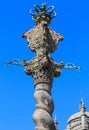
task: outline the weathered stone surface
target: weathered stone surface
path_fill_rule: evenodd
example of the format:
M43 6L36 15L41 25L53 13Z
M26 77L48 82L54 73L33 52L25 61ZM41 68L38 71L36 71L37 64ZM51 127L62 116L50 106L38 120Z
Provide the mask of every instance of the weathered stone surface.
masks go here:
M46 82L51 84L53 80L53 78L59 76L61 74L61 70L63 66L63 62L62 62L59 64L56 63L52 60L54 59L52 59L48 56L47 55L43 55L42 57L37 56L31 60L31 61L26 64L25 65L25 72L29 75L31 74L33 76L34 80L34 84L36 84L40 82Z
M48 130L55 130L55 126L53 121L52 118L51 118L54 107L54 104L50 93L51 91L51 85L47 83L40 83L35 86L36 90L34 95L36 102L36 108L37 108L33 115L33 120L35 121L36 125L36 130L41 130L39 129Z
M58 42L62 40L63 40L63 36L60 36L62 35L56 33L56 32L49 28L48 29L47 23L46 21L42 21L42 22L32 29L30 31L23 33L23 37L27 39L29 48L33 51L34 51L38 54L36 55L40 55L38 56L46 54L48 53L49 54L50 52L54 52L57 47Z
M36 110L33 115L33 120L35 121L36 125L35 129L38 130L56 130L55 126L50 114L46 111L43 109L36 109Z

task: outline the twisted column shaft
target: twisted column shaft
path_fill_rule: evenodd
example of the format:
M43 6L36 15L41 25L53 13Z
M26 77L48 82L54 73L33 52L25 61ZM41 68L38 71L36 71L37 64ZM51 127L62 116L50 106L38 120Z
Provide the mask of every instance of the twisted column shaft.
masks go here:
M33 115L33 120L35 121L36 125L36 130L56 130L54 123L51 116L52 116L53 108L54 110L54 105L51 95L51 85L47 83L40 83L36 85L35 88L36 90L34 95L36 102L36 110Z

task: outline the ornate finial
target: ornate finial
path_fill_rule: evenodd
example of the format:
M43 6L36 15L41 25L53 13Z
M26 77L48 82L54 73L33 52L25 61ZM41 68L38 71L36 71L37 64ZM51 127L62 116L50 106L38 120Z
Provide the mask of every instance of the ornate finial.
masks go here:
M86 110L86 108L84 104L83 98L82 97L80 104L80 110L81 112L85 112Z
M56 129L57 130L59 129L57 127L59 122L58 121L56 117L56 113L55 115L54 122Z
M50 6L46 8L46 3L43 3L42 6L40 6L36 4L35 4L33 9L30 10L30 14L32 15L33 20L37 23L42 22L40 21L45 20L49 23L51 19L55 17L56 16L56 12L54 10L54 6Z

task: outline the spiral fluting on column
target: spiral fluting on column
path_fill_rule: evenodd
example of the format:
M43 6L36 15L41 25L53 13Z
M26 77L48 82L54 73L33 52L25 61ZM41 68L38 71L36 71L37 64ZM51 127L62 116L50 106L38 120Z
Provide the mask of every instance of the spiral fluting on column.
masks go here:
M47 83L41 83L39 84L38 84L35 86L36 90L34 94L34 95L36 102L36 110L33 115L33 119L36 124L36 130L56 130L55 127L54 123L52 119L52 113L54 108L54 104L50 93L51 91L51 85ZM45 87L47 89L44 89L44 85Z

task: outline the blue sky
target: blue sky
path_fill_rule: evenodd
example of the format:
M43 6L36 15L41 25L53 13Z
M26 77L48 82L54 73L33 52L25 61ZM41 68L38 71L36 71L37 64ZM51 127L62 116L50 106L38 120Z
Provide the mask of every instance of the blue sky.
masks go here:
M60 77L54 79L52 91L52 96L54 100L55 105L55 109L53 113L53 119L56 113L59 124L58 129L64 130L66 126L66 123L71 114L76 113L79 109L79 104L82 96L88 111L89 111L89 0L66 0L68 1L62 0L57 1L55 0L44 0L46 1L38 0L32 0L34 1L26 0L22 0L24 1L18 0L19 1L13 0L4 0L0 2L0 45L1 43L0 52L0 130L25 130L34 129L34 124L32 119L32 115L35 109L35 102L33 94L34 94L34 88L32 78L24 73L24 67L22 66L20 67L11 65L7 68L4 64L4 61L9 61L13 59L17 59L21 60L23 59L30 60L35 54L30 51L27 44L26 40L22 38L22 33L32 28L36 25L32 20L32 18L29 13L29 10L33 8L34 4L36 3L41 5L41 3L46 2L47 6L54 5L57 16L51 21L50 27L56 31L64 36L64 41L60 42L58 48L55 53L51 55L55 60L57 62L64 61L65 64L69 62L82 67L82 70L79 72L76 70L63 69Z

